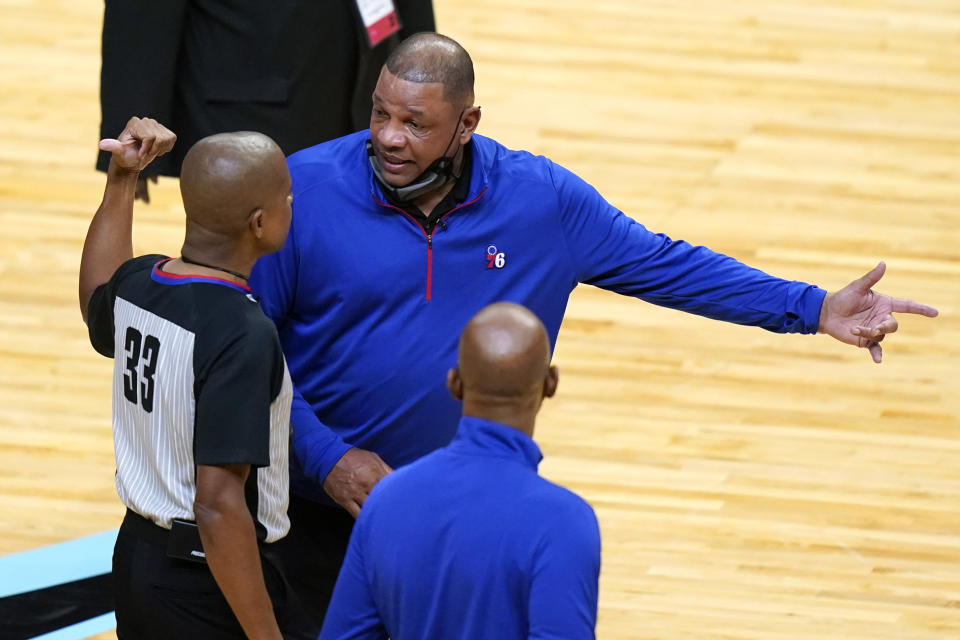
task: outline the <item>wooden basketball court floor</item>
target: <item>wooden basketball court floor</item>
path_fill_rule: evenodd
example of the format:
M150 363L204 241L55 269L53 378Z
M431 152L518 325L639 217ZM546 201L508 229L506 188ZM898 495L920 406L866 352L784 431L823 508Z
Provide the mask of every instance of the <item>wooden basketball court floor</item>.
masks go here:
M463 42L475 59L482 132L512 146L544 154L583 176L620 208L653 229L717 249L780 276L837 289L884 258L889 272L877 289L939 307L939 319L900 317L902 331L886 340L884 364L877 366L862 352L822 336L782 336L692 317L584 286L573 294L555 358L562 372L558 396L543 411L536 435L546 455L541 473L583 495L598 512L604 543L598 635L610 639L960 639L960 117L960 3L955 0L649 0L435 0L439 29ZM110 363L91 351L76 306L76 274L83 235L102 191L102 176L93 170L98 128L99 33L102 3L59 0L0 0L0 556L117 528L123 511L114 492L110 408ZM175 180L154 187L154 202L135 213L135 250L177 253L182 221Z

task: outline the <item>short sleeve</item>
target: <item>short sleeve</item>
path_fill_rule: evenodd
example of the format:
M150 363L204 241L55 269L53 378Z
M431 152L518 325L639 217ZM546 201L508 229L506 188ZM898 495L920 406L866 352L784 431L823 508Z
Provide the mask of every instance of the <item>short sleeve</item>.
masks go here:
M196 412L194 436L195 463L199 465L242 464L262 467L270 465L269 452L271 407L279 392L283 375L283 356L273 328L264 318L264 323L249 325L245 331L228 340L199 373L196 389Z
M87 315L87 321L89 337L93 348L102 355L110 358L114 357L114 318L113 313L115 300L121 283L134 273L152 268L156 263L167 257L162 255L152 254L128 260L117 269L109 281L97 287L94 291L88 304Z

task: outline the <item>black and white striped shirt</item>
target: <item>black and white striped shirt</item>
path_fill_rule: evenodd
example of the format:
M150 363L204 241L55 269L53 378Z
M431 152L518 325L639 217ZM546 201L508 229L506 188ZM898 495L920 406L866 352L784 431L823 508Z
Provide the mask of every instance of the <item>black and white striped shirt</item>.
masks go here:
M109 282L97 288L89 303L88 320L91 343L100 354L114 358L113 425L117 469L116 484L121 501L130 509L167 529L174 518L194 520L196 465L250 464L251 470L245 493L259 539L271 543L287 534L289 424L292 386L276 331L245 286L217 278L168 274L161 269L166 257L153 255L132 259L120 267Z

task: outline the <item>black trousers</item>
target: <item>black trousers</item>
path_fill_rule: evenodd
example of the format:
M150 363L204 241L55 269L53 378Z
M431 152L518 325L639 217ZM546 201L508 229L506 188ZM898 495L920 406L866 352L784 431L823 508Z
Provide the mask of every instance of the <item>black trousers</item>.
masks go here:
M213 640L230 640L247 638L207 565L168 557L166 553L168 531L128 510L119 531L113 558L113 572L116 595L117 640L160 640L198 638ZM280 570L261 552L263 574L280 628L285 638L302 639L315 638L300 603L290 591ZM274 545L262 545L262 550Z
M291 494L288 512L291 524L291 531L285 538L270 546L269 557L277 563L311 620L314 637L319 633L347 547L354 522L353 517L340 507L326 506Z

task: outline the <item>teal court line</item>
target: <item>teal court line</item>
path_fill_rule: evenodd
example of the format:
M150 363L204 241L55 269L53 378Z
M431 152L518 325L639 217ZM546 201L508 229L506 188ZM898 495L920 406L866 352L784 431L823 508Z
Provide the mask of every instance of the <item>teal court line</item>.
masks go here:
M88 578L110 572L112 567L112 553L118 530L113 530L40 548L0 557L0 598ZM115 613L111 612L36 637L32 640L77 640L95 635L116 627Z
M110 572L112 567L112 554L117 535L117 529L48 546L0 557L0 598L87 578Z

